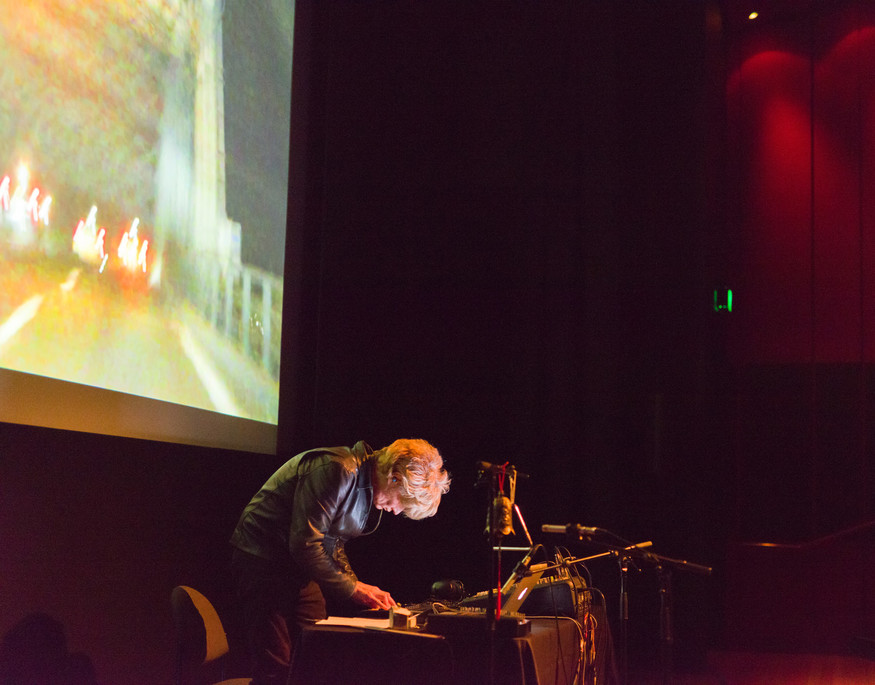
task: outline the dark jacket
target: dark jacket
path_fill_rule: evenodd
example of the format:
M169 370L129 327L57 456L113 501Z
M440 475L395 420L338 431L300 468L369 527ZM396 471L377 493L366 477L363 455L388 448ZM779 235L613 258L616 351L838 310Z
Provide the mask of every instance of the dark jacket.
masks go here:
M343 543L374 528L378 520L373 502L373 481L375 460L371 448L361 440L352 447L318 448L301 453L289 460L274 473L246 506L231 537L231 544L248 553L286 565L291 559L293 572L316 581L327 595L341 600L350 597L357 581L345 554Z

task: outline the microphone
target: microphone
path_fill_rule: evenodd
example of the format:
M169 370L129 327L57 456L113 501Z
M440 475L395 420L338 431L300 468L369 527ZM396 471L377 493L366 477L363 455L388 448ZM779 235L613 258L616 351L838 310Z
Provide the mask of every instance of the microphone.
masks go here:
M515 566L510 576L501 589L502 594L508 592L512 586L525 577L530 574L531 564L540 545L535 545L528 552Z
M540 527L543 533L556 534L564 534L577 536L586 535L593 535L603 531L597 527L588 527L577 524L569 524L563 525L558 525L544 524Z
M491 507L487 514L487 519L485 533L486 535L503 536L514 535L512 512L513 514L513 504L509 498L503 494L495 497Z
M527 574L534 556L537 547L532 547L529 551L517 564L513 570L513 575L521 577Z

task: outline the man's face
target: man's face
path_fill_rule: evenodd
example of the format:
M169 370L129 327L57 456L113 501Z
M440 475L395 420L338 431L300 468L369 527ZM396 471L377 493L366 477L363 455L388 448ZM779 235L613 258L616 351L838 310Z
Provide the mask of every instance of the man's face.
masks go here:
M388 511L396 515L403 513L403 506L401 502L401 495L399 486L396 478L390 474L388 478L380 477L378 485L375 492L374 501L376 508L384 511Z

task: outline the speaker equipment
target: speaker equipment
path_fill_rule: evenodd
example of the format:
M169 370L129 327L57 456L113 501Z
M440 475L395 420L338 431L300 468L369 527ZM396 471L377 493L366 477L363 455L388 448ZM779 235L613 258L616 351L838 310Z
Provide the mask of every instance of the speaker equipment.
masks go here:
M581 621L588 608L590 600L589 594L586 590L586 585L581 577L565 578L550 577L542 580L534 587L520 609L521 613L531 616L567 616Z
M471 608L464 608L454 611L435 613L429 615L426 620L426 632L438 634L450 637L458 637L470 639L484 639L488 637L487 628L487 617L485 609ZM502 614L495 617L495 635L499 637L511 638L524 637L531 633L531 623L525 616L518 614Z
M528 592L522 599L518 607L514 607L514 611L530 616L567 616L581 621L590 601L589 592L586 592L586 585L582 578L576 577L552 577L540 578L530 588ZM462 607L486 608L488 601L488 592L480 592L461 601ZM502 594L502 606L506 606L511 598L511 592Z

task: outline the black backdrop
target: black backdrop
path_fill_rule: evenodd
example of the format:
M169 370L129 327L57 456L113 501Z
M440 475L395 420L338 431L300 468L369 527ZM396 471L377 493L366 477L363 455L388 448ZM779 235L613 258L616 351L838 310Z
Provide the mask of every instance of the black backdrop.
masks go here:
M377 447L399 436L425 436L441 449L456 480L437 519L425 523L385 522L379 535L353 545L351 553L362 576L382 578L406 600L421 599L437 577L461 578L471 589L485 589L489 563L484 551L485 492L475 489L475 461L509 462L531 477L518 485L518 501L533 536L543 523L577 522L608 528L631 540L653 540L656 552L719 566L730 489L723 410L722 315L714 312L711 297L721 271L718 177L722 118L721 46L708 35L706 6L700 3L386 4L340 3L315 9L312 57L322 76L309 92L311 165L309 254L310 313L304 391L298 426L311 426L310 444L365 439ZM700 645L715 635L720 580L682 579L677 618L686 639ZM616 568L603 562L595 570L615 604ZM653 608L658 600L647 573L640 574L642 607ZM387 570L385 556L399 560Z

